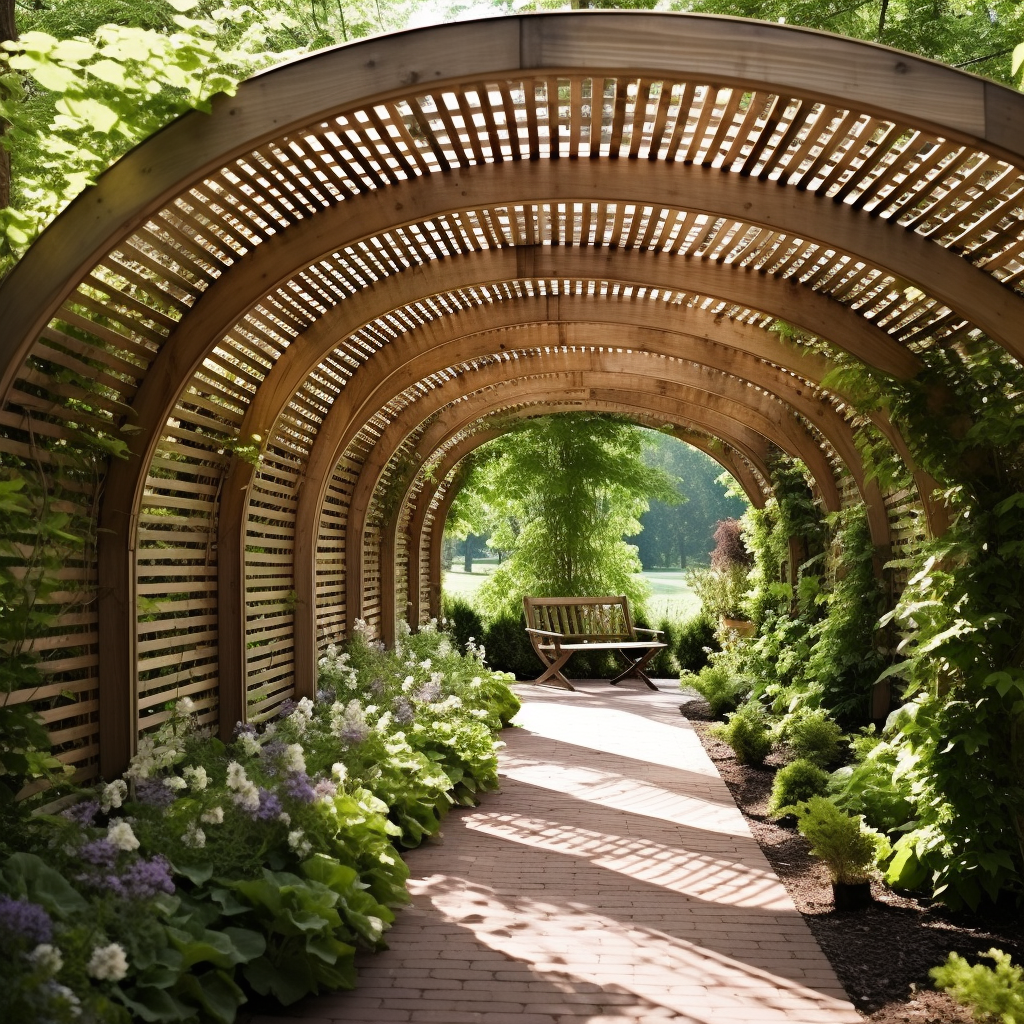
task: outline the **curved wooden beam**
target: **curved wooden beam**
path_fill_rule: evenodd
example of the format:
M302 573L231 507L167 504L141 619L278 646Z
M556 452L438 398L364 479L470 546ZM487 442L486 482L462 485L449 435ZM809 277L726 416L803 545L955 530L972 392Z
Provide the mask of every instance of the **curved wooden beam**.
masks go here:
M776 446L808 463L827 509L837 508L840 500L830 469L814 439L785 417L774 427L755 420L753 427L744 428L733 421L730 429L721 420L729 415L715 395L651 378L652 392L645 396L630 375L607 373L587 376L594 386L578 388L584 406L589 408L597 397L617 402L620 409L642 401L645 408L675 408L668 414L725 437L747 455L765 465L769 451ZM536 377L519 378L508 387L493 387L476 393L443 411L430 425L431 436L423 448L433 448L446 436L453 436L468 428L480 415L489 414L495 409L525 401L551 403L576 394L572 385L579 382L581 374L570 373L566 382L563 375L540 374ZM386 617L393 613L393 596L387 580L381 591L382 630L390 632ZM365 616L360 593L347 598L347 606L359 609L349 616L348 623ZM352 543L357 534L351 515L347 541ZM304 633L296 617L296 642L302 643ZM749 429L754 430L755 438L745 441ZM348 554L345 562L350 569L355 565ZM725 402L725 408L733 404L732 416L736 411L735 403ZM382 535L381 551L385 551L387 544ZM352 546L362 551L362 533L360 543Z
M1019 130L1024 106L1012 90L888 48L786 26L730 19L627 12L577 12L514 17L429 28L355 43L293 61L242 84L235 97L215 97L212 116L186 115L121 159L46 232L0 292L0 321L7 325L0 362L21 364L30 344L90 265L183 189L238 156L252 151L263 143L333 117L352 104L408 94L410 83L429 83L431 87L555 70L655 73L804 96L933 128L942 136L979 144L1016 163L1024 156Z
M604 352L570 352L546 353L521 351L512 365L500 361L472 371L432 390L422 401L408 407L384 430L363 466L348 509L348 591L349 621L361 616L362 584L360 561L363 536L363 525L377 481L392 453L417 426L453 402L451 412L432 418L418 445L419 454L428 454L452 431L451 420L461 421L468 402L462 399L469 387L476 393L493 385L514 386L512 382L555 372L567 373L575 386L582 388L609 373L617 374L621 390L633 385L639 391L651 391L646 381L653 378L656 388L683 388L691 400L714 403L740 421L754 425L765 437L778 430L793 440L795 424L785 400L776 400L734 378L687 363L653 358L638 363L635 355ZM832 471L819 452L810 457L809 468L816 479L832 478ZM874 532L877 544L885 544L887 525L876 519ZM851 440L847 446L840 434L837 449L850 448L849 460L856 466L858 457Z

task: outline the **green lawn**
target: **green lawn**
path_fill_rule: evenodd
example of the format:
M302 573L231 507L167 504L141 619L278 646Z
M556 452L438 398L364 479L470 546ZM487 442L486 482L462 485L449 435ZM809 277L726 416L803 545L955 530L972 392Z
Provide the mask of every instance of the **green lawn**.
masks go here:
M692 589L686 582L682 570L660 570L645 572L639 575L648 583L652 593L648 606L649 617L652 621L665 617L676 619L685 619L695 614L699 607L699 601ZM474 560L472 572L467 574L463 570L461 561L454 564L451 570L443 573L442 585L445 594L471 599L487 577L497 566L496 560Z

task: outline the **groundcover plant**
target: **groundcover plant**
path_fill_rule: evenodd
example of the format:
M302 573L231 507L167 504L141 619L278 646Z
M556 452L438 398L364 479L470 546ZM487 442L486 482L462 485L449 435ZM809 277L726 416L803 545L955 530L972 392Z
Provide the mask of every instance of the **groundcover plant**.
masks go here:
M286 1004L322 988L353 988L355 951L381 948L396 907L405 901L407 869L399 853L437 831L447 810L497 786L497 734L519 708L505 675L486 668L483 649L470 642L464 655L434 625L401 637L391 652L357 632L343 653L330 647L320 662L316 700L285 701L276 717L259 725L239 724L228 744L198 729L191 699L179 699L156 731L144 734L125 777L78 793L78 800L57 813L23 816L0 863L0 1019L15 1021L232 1021L247 992L269 995Z

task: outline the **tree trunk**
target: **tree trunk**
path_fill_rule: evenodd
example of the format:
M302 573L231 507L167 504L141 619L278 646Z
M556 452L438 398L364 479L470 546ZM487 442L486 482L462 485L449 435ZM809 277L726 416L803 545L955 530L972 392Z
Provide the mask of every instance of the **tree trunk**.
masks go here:
M0 0L0 42L17 38L14 0ZM10 206L10 156L0 141L0 209ZM0 137L5 132L5 122L0 119Z
M473 543L474 535L468 534L465 541L464 556L464 572L471 573L473 564Z

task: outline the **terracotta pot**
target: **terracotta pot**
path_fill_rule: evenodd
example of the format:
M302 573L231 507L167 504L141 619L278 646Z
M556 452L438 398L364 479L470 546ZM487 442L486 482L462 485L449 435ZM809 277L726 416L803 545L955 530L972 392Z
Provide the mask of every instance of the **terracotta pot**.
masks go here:
M872 901L871 890L869 881L850 883L832 883L835 909L844 911L861 909L869 905Z
M736 633L738 636L746 638L754 636L756 632L756 627L754 623L748 620L731 618L721 616L721 622L722 628L727 631Z

